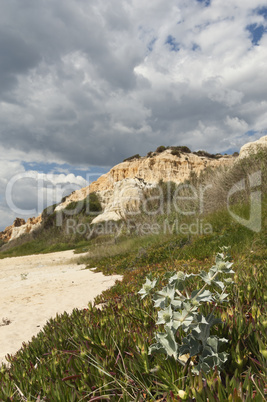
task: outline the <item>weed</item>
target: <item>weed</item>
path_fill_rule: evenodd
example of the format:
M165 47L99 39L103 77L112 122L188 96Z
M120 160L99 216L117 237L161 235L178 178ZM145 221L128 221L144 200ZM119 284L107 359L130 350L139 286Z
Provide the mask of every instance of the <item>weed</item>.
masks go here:
M28 273L21 273L20 276L21 276L21 280L26 280L28 276Z

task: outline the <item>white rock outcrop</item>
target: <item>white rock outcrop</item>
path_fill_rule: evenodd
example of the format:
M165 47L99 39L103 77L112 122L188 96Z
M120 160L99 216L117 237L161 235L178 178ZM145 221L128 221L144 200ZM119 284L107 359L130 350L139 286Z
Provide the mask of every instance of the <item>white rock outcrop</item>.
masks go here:
M124 218L130 214L134 214L139 212L144 198L144 190L153 188L155 185L152 183L146 183L144 180L136 178L132 178L128 179L124 179L114 183L113 187L106 190L103 190L97 193L104 207L103 213L94 218L92 222L93 224L105 221L117 221Z
M26 234L34 231L39 229L41 225L42 221L41 220L41 216L37 218L29 218L27 222L23 225L17 227L13 227L12 232L10 237L10 241L15 239L18 238L24 234Z
M239 158L244 158L252 154L257 152L262 148L266 148L267 146L267 136L264 136L259 139L259 140L252 142L246 144L241 147L240 151Z

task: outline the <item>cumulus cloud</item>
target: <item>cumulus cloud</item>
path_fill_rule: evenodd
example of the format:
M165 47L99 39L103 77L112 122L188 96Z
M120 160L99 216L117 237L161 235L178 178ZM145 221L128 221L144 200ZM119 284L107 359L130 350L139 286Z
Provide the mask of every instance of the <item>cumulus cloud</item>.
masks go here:
M21 217L26 218L39 215L46 207L54 204L60 202L62 198L72 192L88 185L88 181L80 176L76 176L72 173L64 174L53 174L55 173L46 174L31 170L26 171L22 164L17 161L0 160L0 167L1 174L0 183L0 214L1 218L0 225L0 231L10 224L17 217Z
M203 149L212 152L221 152L239 150L240 146L247 142L253 129L256 140L267 127L266 80L267 40L267 9L265 0L228 0L187 0L155 0L149 3L139 0L126 1L118 0L93 0L89 2L78 0L35 2L12 0L2 5L0 19L0 50L1 54L0 73L0 150L12 168L14 160L41 163L67 163L74 166L111 166L136 153L144 154L160 145L188 145L192 150ZM1 180L6 180L9 174L2 165Z

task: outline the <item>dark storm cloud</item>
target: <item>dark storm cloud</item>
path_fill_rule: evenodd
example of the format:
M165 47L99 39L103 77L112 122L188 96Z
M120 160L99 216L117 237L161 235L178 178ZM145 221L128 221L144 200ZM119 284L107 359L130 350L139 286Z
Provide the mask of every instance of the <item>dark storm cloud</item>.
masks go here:
M20 37L13 33L0 29L0 94L14 88L17 83L17 79L16 75L25 74L39 62L41 58L40 54L36 51Z
M135 153L144 154L161 144L170 145L185 144L194 149L203 148L216 152L223 151L234 144L238 148L241 144L240 137L253 128L258 137L261 129L267 126L266 105L266 23L265 12L254 12L262 9L263 2L259 0L253 6L243 3L233 8L234 0L224 7L209 1L167 2L160 0L149 4L139 0L130 1L112 0L108 2L101 0L86 1L80 0L50 1L10 0L1 4L0 23L0 96L3 100L0 112L0 144L9 154L32 155L32 161L36 160L84 165L101 165L110 166ZM256 46L252 46L249 26L264 27Z
M19 74L28 72L27 70L35 66L40 59L40 55L25 42L22 38L18 37L11 33L5 32L2 30L0 30L0 52L1 56L0 63L0 73L3 74L9 73L12 74L17 73Z

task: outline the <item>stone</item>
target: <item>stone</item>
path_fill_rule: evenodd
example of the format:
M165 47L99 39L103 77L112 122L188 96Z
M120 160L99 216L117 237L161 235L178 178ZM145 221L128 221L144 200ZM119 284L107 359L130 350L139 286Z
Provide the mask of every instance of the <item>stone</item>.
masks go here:
M21 218L16 218L11 226L9 226L2 232L0 232L0 240L7 242L15 239L19 237L23 234L28 233L39 228L42 220L41 215L36 218L35 217L31 218L29 218L26 223L25 220Z
M257 152L259 149L263 148L267 148L267 135L262 137L259 140L252 142L246 144L242 146L240 150L239 159L245 158L246 157L252 154Z
M128 216L137 214L140 210L144 196L144 190L147 189L152 188L154 185L150 183L146 183L144 180L136 178L128 178L115 182L112 188L98 192L98 194L104 207L103 213L94 218L92 222L94 224L105 221L111 221L109 220L117 221L121 219L124 219Z

